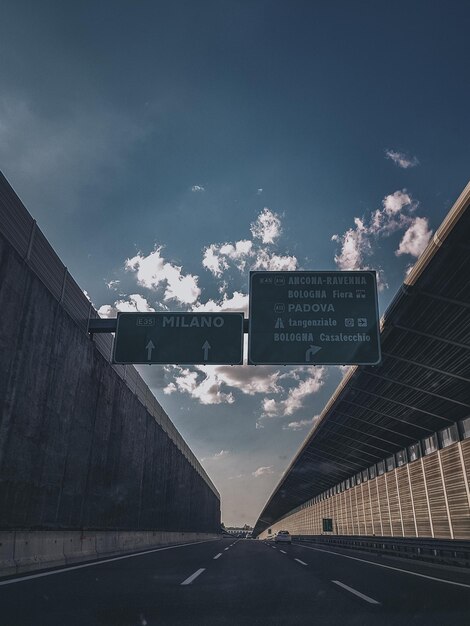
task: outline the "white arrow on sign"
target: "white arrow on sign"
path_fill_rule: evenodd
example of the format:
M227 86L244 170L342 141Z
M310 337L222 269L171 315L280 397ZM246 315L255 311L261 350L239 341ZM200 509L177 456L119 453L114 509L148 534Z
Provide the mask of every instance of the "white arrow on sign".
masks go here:
M317 352L321 350L321 347L316 346L314 345L310 345L310 348L306 350L305 356L305 360L306 362L310 362L311 361L311 357L315 355Z
M203 357L206 362L208 359L209 351L211 348L211 346L207 340L206 340L202 347L203 352L204 350L204 355Z
M146 346L147 354L147 360L151 360L152 352L155 348L155 346L152 341L151 339Z

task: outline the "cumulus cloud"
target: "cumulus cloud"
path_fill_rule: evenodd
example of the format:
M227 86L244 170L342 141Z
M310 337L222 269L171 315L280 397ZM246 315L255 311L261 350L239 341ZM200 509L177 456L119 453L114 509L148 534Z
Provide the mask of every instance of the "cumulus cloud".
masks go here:
M202 265L211 272L214 276L218 277L233 264L241 272L245 271L246 264L253 255L253 242L249 240L241 240L234 243L214 244L209 245L204 251Z
M114 303L114 305L102 305L98 310L99 316L106 318L116 317L117 312L151 312L155 311L144 297L139 294L131 294L125 299L119 300Z
M285 255L279 255L263 249L259 249L257 253L251 269L255 270L278 271L294 271L298 265L298 261L295 256Z
M116 290L119 284L120 284L120 280L112 280L108 281L105 281L106 286L111 290Z
M196 193L199 192L203 192L205 191L205 187L201 185L194 185L191 187L191 191Z
M204 249L202 263L203 267L212 273L215 277L220 278L228 270L233 267L241 273L245 273L248 269L255 270L288 271L297 269L298 263L296 256L281 254L271 248L282 233L282 228L280 216L265 207L257 218L255 222L251 224L251 231L253 239L242 239L236 242L216 243L211 244Z
M319 418L318 414L310 419L305 419L303 420L290 422L284 426L283 425L283 430L299 431L304 429L308 427L312 427Z
M281 234L282 230L279 216L266 207L265 207L258 217L256 221L252 223L250 229L252 234L255 239L260 239L263 244L272 244Z
M253 476L257 478L266 475L273 474L274 472L272 466L265 466L257 468L253 473L252 471L252 476Z
M307 370L307 378L300 380L300 375L305 372L305 368L299 368L290 374L299 381L297 385L289 388L286 399L281 399L265 398L262 403L263 417L290 416L302 407L305 399L309 396L319 391L325 382L326 369L323 367L318 367L313 370Z
M427 218L416 217L404 234L401 240L398 248L395 253L398 256L408 254L418 258L428 244L432 234Z
M198 302L194 305L194 310L200 312L206 311L211 312L223 311L226 312L243 312L248 316L248 305L249 307L248 295L235 290L230 298L225 292L222 297L222 298L218 300L210 299L204 303Z
M186 393L204 405L233 404L235 400L232 392L227 392L222 390L223 383L215 373L205 374L196 368L183 368L175 365L176 374L173 380L163 389L164 393L168 395L177 391L181 393Z
M392 160L397 166L401 168L406 169L417 166L420 163L416 156L409 156L405 153L388 149L385 152L386 158Z
M216 461L230 454L228 450L223 449L218 452L212 455L213 456L205 457L201 458L201 462L208 461Z
M429 239L430 234L427 219L414 216L418 204L404 188L382 198L382 207L374 211L368 216L354 217L354 226L350 228L342 235L336 234L332 236L332 241L336 242L340 247L334 258L338 268L342 270L349 270L370 269L369 259L374 254L378 240L400 231L410 231L396 253L401 254L413 254L418 250L422 250ZM383 272L379 268L379 289L383 289L386 285Z
M125 268L129 271L135 272L138 284L145 288L154 290L163 289L163 301L169 301L174 300L182 304L193 304L199 298L201 291L198 285L198 277L191 274L184 274L181 267L165 260L162 255L162 246L154 249L151 253L146 256L141 253L125 261Z
M186 393L203 404L232 404L235 399L231 390L237 390L245 395L252 396L258 394L276 394L282 391L279 382L281 376L279 371L270 366L259 366L255 368L249 368L241 366L211 365L207 366L195 366L191 368L183 368L179 366L174 366L174 379L164 388L164 393L170 394L176 391Z

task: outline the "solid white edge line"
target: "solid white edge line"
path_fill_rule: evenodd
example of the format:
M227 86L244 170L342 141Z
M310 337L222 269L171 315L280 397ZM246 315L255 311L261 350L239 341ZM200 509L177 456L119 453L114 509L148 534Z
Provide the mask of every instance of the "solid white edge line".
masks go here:
M294 560L305 566L309 565L308 564L297 558L294 559Z
M2 586L33 579L48 576L59 574L70 571L81 569L115 561L142 556L156 552L205 543L213 541L218 541L218 539L214 540L208 540L163 547L150 550L101 560L75 566L67 567L59 569L21 577L2 581L0 581L0 586Z
M200 568L190 576L181 583L181 586L190 584L201 574L205 571L205 568Z
M213 557L214 560L220 558L218 557L222 556L222 553L219 553Z
M461 583L454 581L439 578L391 566L373 562L355 557L331 551L295 543L294 545L313 550L319 551L349 559L358 561L375 566L380 567L423 578L443 583L466 588L470 588L470 584Z
M337 580L332 580L331 582L343 588L362 599L371 604L380 605L380 602L377 601L368 596Z

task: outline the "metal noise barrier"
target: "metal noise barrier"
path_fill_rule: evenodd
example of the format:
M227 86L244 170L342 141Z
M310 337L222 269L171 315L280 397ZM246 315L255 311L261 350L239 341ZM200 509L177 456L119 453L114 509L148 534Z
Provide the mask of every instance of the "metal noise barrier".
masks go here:
M31 271L36 275L82 331L87 334L90 319L101 318L88 298L70 274L2 173L0 171L0 231L28 265ZM111 365L113 339L110 334L101 333L92 335L97 349L145 407L219 499L219 493L201 465L133 365Z

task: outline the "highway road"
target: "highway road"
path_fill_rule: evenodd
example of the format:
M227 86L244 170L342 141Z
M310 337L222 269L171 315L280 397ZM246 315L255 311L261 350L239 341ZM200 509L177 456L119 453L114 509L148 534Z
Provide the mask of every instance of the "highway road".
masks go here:
M276 544L252 540L221 539L193 544L155 549L144 554L113 558L89 564L82 564L47 572L28 574L0 581L0 626L238 626L297 626L305 624L326 626L385 626L394 625L451 626L468 625L470 612L470 572L343 550L319 549L307 544Z

